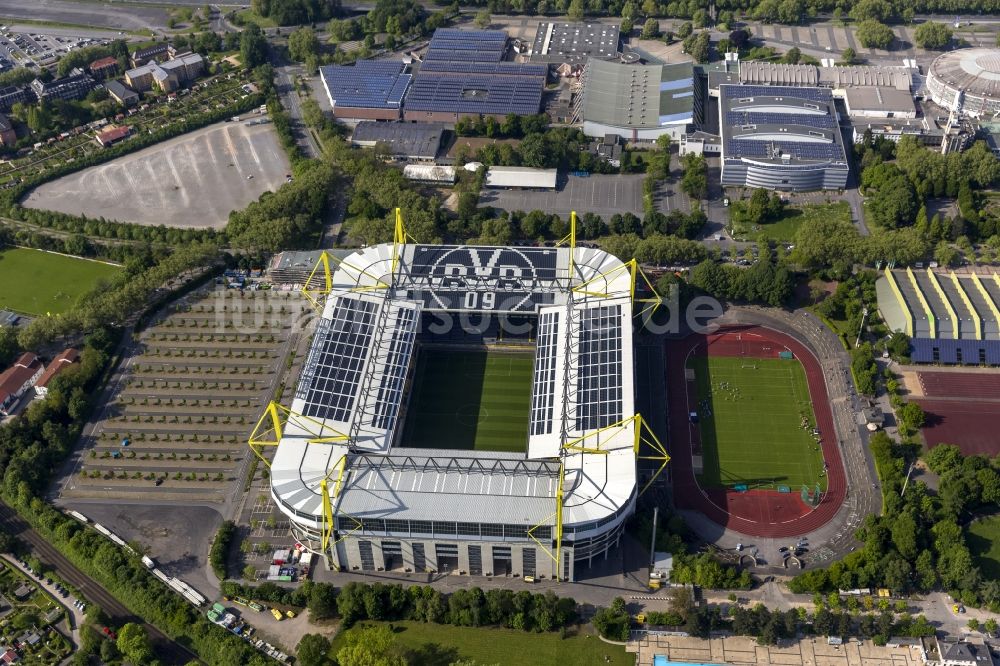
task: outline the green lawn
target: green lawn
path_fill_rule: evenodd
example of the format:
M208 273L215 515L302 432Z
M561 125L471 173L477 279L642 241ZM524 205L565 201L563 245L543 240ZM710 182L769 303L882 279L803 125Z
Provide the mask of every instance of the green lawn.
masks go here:
M818 220L839 219L849 223L851 219L850 209L847 202L839 201L834 203L824 204L799 204L787 206L781 218L773 222L761 225L752 229L738 228L733 231L734 237L763 242L768 240L781 243L793 243L797 233L802 226L807 226Z
M1000 514L974 521L969 527L966 541L975 560L986 578L1000 578Z
M634 656L625 652L625 647L603 643L597 636L584 633L561 639L558 633L531 633L505 629L460 627L404 621L392 623L400 646L414 655L422 666L446 666L458 660L473 660L478 664L505 666L633 666ZM341 632L334 640L331 655L335 655L344 640L345 632Z
M13 248L0 251L0 305L0 309L8 309L32 315L58 314L66 311L76 304L79 298L90 291L102 280L110 280L119 272L120 268L99 262L48 253L32 249Z
M419 353L404 433L403 445L424 448L468 449L500 451L522 451L526 449L533 365L533 353L465 351L426 348Z
M789 486L794 493L800 491L803 484L813 486L818 480L822 490L826 488L822 454L811 433L815 420L804 371L799 361L776 359L743 359L738 357L692 356L687 366L695 372L704 468L699 480L704 487L729 487L740 484L766 488Z

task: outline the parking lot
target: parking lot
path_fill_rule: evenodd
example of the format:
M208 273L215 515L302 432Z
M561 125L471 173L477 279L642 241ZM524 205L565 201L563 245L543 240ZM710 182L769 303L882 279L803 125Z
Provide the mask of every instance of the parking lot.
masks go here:
M222 503L232 496L234 484L242 481L251 454L246 445L247 437L288 366L295 362L298 325L303 312L311 312L304 298L296 292L246 291L208 286L177 303L142 333L133 355L123 361L127 370L110 403L98 408L99 422L77 469L62 488L62 499L138 499L163 503Z
M31 67L48 65L56 62L58 58L75 49L106 44L111 40L91 37L63 36L37 32L19 32L6 25L0 25L0 69L8 69L18 66Z
M584 177L572 175L562 176L556 191L547 191L504 189L484 189L480 196L480 206L491 206L509 211L525 211L540 210L546 213L567 216L571 210L593 213L602 217L607 221L613 214L630 212L640 217L644 216L643 199L643 181L645 176L641 174L611 175L594 174ZM686 213L691 211L690 199L678 189L675 183L667 182L657 194L657 208L665 213L678 209Z
M2 0L2 15L8 20L24 19L37 21L41 20L65 24L71 24L127 31L148 30L165 27L169 16L166 6L146 5L142 6L125 3L108 4L92 2L83 3L65 0Z
M141 224L199 228L224 226L231 211L243 208L266 191L277 189L285 181L291 167L270 124L249 126L245 122L216 124L41 185L24 200L24 206Z

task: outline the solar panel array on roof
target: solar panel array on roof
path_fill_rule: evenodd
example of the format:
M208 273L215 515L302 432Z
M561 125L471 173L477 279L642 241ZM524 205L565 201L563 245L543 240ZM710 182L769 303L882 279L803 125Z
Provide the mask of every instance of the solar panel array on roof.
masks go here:
M821 129L834 129L836 124L832 116L828 115L799 114L789 113L766 113L735 111L727 111L725 115L725 123L731 126L738 126L751 124L760 125L776 125L785 127L797 125Z
M747 85L722 85L722 97L729 98L767 97L773 98L778 97L805 100L819 102L827 102L832 100L831 89L810 87L767 86Z
M487 74L547 76L547 65L525 64L509 62L490 63L476 62L454 62L434 61L424 63L420 69L420 73L431 72L445 72L459 74Z
M315 337L322 343L313 345L306 365L309 379L300 383L300 390L296 397L304 398L305 403L302 414L309 417L346 422L352 411L364 363L373 334L377 307L376 303L354 297L340 296L330 319L320 319Z
M588 308L582 314L578 339L579 348L578 359L576 428L580 431L599 429L620 421L622 417L622 348L621 305Z
M406 65L401 62L364 60L352 66L331 65L320 68L321 76L329 96L337 106L360 108L368 108L399 109L411 80L411 75L402 73Z
M416 335L416 309L400 307L396 313L396 321L393 327L393 333L378 392L375 408L375 415L372 421L374 427L389 431L393 429L402 398L402 391Z
M558 312L547 311L540 315L538 324L537 345L534 369L532 399L530 417L530 436L550 434L552 430L553 412L555 393L555 385L559 316Z
M838 143L814 143L790 141L774 141L733 138L725 141L724 150L725 158L754 157L770 159L777 159L781 155L786 155L793 159L815 161L844 160L843 152Z
M472 31L444 28L440 28L435 31L424 58L424 62L435 61L497 62L502 59L506 46L507 34L501 31Z

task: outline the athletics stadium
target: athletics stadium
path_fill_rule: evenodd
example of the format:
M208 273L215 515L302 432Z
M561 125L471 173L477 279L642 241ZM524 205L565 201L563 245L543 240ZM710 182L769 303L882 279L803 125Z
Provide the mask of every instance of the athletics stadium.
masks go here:
M638 497L666 465L669 455L634 409L633 318L655 309L659 299L634 260L626 263L599 249L575 246L575 213L570 234L556 247L504 247L421 245L408 236L397 212L394 241L346 253L322 253L303 290L321 313L303 371L289 408L271 402L251 436L250 446L270 467L271 496L290 521L294 538L335 570L450 573L576 580L592 562L616 548ZM647 457L641 481L637 464Z

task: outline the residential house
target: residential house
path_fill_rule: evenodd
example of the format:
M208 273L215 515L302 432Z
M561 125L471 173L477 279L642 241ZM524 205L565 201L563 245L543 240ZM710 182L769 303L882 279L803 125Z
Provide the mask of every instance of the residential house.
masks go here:
M16 143L17 137L12 123L6 115L0 113L0 144L7 146L12 146Z
M5 647L0 648L0 662L7 664L14 664L18 662L20 658L16 651L13 648Z
M124 106L128 107L138 103L140 96L137 92L117 80L110 80L104 84L111 97Z
M44 367L35 354L26 351L17 360L15 364L0 374L0 414L7 415L27 389L31 388L44 371Z
M993 666L993 661L989 647L981 641L966 640L955 642L943 642L938 639L938 652L942 666Z
M108 147L123 140L131 135L133 129L129 126L114 126L103 130L96 135L96 141L102 147Z
M85 73L79 68L74 68L68 76L46 82L36 79L31 83L31 87L39 100L55 99L70 100L78 100L87 95L97 84L93 77Z
M92 76L100 80L108 79L118 74L118 59L109 56L90 63L88 70Z
M19 103L25 104L36 101L36 97L33 89L29 86L8 86L0 88L0 110L9 110L14 104Z
M133 68L139 67L160 58L167 59L169 46L165 43L159 43L149 47L137 50L132 53L130 57L130 62Z
M66 368L79 360L79 352L73 348L67 348L53 359L34 385L36 396L43 397L47 396L49 383ZM131 128L126 127L121 129L129 130Z

